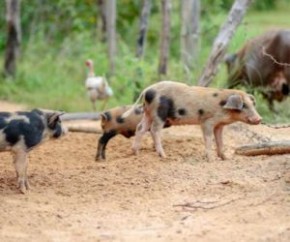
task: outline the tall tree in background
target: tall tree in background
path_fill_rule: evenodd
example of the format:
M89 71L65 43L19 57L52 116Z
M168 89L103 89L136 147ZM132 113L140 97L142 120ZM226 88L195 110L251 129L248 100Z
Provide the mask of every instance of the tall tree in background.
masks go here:
M148 22L151 9L151 0L143 0L143 5L140 17L139 28L139 32L137 40L136 58L140 59L143 57L146 39L147 32L148 28Z
M148 23L151 10L151 0L143 0L143 4L142 9L140 14L139 31L137 39L136 56L137 57L139 61L143 58L144 54L146 39L148 28ZM134 89L133 102L139 95L139 93L142 85L141 84L140 80L142 80L143 74L141 67L137 67L136 72L136 77L133 82L134 82Z
M161 2L162 16L162 24L161 37L160 52L158 74L161 74L166 75L167 71L168 58L169 54L170 34L170 16L171 4L170 0L162 0Z
M218 35L215 40L212 49L211 53L208 59L208 61L198 82L199 85L204 86L208 86L211 82L213 78L216 74L218 66L223 59L225 55L226 49L230 41L233 36L236 29L241 22L245 14L247 9L253 0L235 0L229 13L227 19L221 28Z
M7 35L6 48L4 64L4 75L7 76L14 76L16 72L16 64L17 58L19 54L19 49L21 41L21 36L20 15L20 0L6 0L6 11L7 31Z
M97 0L98 11L97 22L97 33L100 34L101 37L100 38L103 43L106 39L106 7L105 0Z
M198 48L199 30L200 8L200 0L182 0L181 3L181 56L182 62L187 70L191 70L194 66L196 62L198 54Z
M106 23L107 31L106 29L107 37L108 48L109 64L109 75L113 75L114 74L115 66L115 59L117 50L116 47L116 0L106 0Z

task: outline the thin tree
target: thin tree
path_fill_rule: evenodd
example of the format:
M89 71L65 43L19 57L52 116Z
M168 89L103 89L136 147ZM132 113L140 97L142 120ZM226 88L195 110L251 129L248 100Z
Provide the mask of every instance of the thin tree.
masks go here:
M143 0L143 2L142 9L140 14L139 29L137 40L136 56L140 62L142 58L143 58L145 49L146 38L148 29L148 23L151 10L151 0ZM134 89L133 102L139 95L139 94L142 84L141 86L141 82L143 75L142 69L139 65L136 70L136 78L134 78Z
M11 76L15 76L16 70L16 66L17 58L19 55L20 49L19 51L21 40L21 36L20 15L20 0L6 0L6 11L7 31L7 35L6 48L4 64L4 74L6 77Z
M97 33L101 35L100 40L104 42L105 41L106 41L106 7L105 0L97 0L98 13L97 20Z
M169 54L170 34L170 16L171 4L170 0L162 0L161 2L162 16L162 28L161 33L160 52L158 74L161 74L166 75L167 71L168 60Z
M198 46L199 34L200 26L199 28L200 10L200 0L182 0L181 3L181 56L182 62L187 70L191 70L195 65L197 60L198 52Z
M143 0L143 5L140 17L139 28L139 32L137 40L137 42L136 57L140 59L143 57L146 39L148 27L148 22L151 9L151 0Z
M109 75L113 75L115 70L115 59L117 50L116 47L116 0L106 0L106 22L107 32L106 30L107 36L108 47L109 65Z
M227 19L220 29L219 33L214 42L211 53L208 59L207 63L199 80L198 84L202 86L208 86L211 82L213 78L216 74L218 66L223 59L225 55L226 49L236 29L242 21L244 15L245 15L246 11L249 6L254 0L236 0L233 5L228 15Z

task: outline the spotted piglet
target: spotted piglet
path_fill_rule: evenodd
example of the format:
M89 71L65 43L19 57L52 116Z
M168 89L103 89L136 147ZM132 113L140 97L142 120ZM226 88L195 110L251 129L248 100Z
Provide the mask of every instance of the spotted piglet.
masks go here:
M217 149L217 154L219 158L226 159L223 150L222 132L224 126L237 121L241 121L250 124L259 124L262 120L255 108L255 100L253 96L239 90L227 89L221 89L193 86L189 86L183 83L168 81L161 81L146 88L140 95L135 105L143 99L144 114L141 121L137 126L135 139L133 145L133 151L137 154L140 147L141 138L147 130L151 130L151 132L156 150L161 157L166 157L161 142L161 130L165 122L173 125L200 124L202 130L205 143L206 156L208 160L212 159L211 151L212 141L212 136L214 136ZM124 118L130 114L134 108L134 105L132 109L127 111L122 117Z
M14 163L16 171L18 186L21 192L24 193L29 189L29 184L27 176L28 152L45 141L46 139L53 138L58 138L66 132L66 129L61 124L59 116L63 113L59 112L43 111L36 109L29 112L17 112L13 113L7 112L0 112L0 152L9 151L13 153L14 157Z
M95 160L104 160L106 157L105 153L107 144L108 144L109 140L119 134L125 136L123 137L129 138L135 135L135 130L137 125L141 120L143 112L142 106L138 106L134 107L133 112L127 117L125 119L120 116L128 110L133 106L129 106L116 107L106 111L101 114L101 125L103 132L102 136L99 138L97 152Z
M135 135L135 131L138 124L141 120L143 116L143 109L142 105L138 105L133 107L131 104L126 106L116 107L106 111L101 114L101 125L103 132L102 136L99 138L97 152L95 159L96 161L101 160L105 160L106 158L105 151L106 153L106 147L110 139L114 137L119 134L125 136L123 137L129 138ZM131 110L130 114L125 117L127 118L122 118L123 114L129 110ZM165 128L170 126L169 122L165 122L164 126Z

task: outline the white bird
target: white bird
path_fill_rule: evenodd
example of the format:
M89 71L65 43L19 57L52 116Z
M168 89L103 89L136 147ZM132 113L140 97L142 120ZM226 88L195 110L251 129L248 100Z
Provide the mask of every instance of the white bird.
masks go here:
M93 60L88 59L85 63L86 65L89 69L88 76L85 82L85 86L87 90L87 93L92 103L94 111L96 111L96 101L99 100L104 100L103 106L102 107L102 111L105 107L109 97L113 96L113 91L111 87L109 85L105 77L101 76L95 76L93 64Z

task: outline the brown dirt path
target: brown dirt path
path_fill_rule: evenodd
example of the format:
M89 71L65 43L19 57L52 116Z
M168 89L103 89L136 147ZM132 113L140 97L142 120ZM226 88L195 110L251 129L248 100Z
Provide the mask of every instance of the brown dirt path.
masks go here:
M290 241L290 155L247 157L233 155L234 148L239 145L257 141L262 135L274 139L290 139L290 129L276 130L261 126L248 126L241 124L236 124L227 128L224 135L226 150L229 159L225 161L206 162L203 155L204 147L199 126L191 126L173 127L163 131L164 148L169 158L160 159L152 149L152 142L149 136L145 137L140 156L132 156L130 150L131 140L120 137L113 139L108 145L106 162L94 162L98 135L92 134L70 133L60 140L47 142L30 153L29 177L33 189L26 195L19 194L15 184L15 176L11 154L1 152L0 173L0 241L150 241ZM15 110L23 107L11 105L0 103L1 110ZM261 135L253 136L254 132Z

